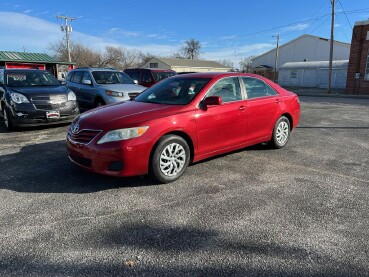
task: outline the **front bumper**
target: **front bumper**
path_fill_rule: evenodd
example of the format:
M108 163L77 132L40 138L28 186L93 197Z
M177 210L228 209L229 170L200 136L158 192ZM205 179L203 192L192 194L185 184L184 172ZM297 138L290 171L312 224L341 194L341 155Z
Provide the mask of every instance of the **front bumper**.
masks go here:
M135 139L124 141L106 143L101 145L95 143L101 138L101 134L96 137L90 142L86 144L73 141L68 133L67 138L67 146L69 159L74 163L83 168L96 173L113 176L133 176L144 175L148 173L150 153L152 147L151 140Z
M63 105L60 105L53 110L47 109L35 109L35 106L31 104L23 104L12 106L10 110L11 111L10 118L14 127L20 127L33 126L65 123L69 123L73 121L79 114L79 109L77 104L74 100L69 102L63 103ZM59 115L58 117L52 117L48 118L47 113L52 111L56 111Z

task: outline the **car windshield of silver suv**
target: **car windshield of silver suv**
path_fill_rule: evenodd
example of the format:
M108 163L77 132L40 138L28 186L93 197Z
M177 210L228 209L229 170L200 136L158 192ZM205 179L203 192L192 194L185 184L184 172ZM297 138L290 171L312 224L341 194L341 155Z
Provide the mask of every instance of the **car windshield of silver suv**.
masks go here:
M92 74L97 84L136 84L125 74L120 72L108 71L93 71Z

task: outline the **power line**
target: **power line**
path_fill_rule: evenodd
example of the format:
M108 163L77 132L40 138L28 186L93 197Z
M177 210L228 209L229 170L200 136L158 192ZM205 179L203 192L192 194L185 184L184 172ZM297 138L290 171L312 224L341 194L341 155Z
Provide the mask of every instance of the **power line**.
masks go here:
M344 9L340 0L338 0L338 4L339 3L346 18L348 23L349 23L351 30L353 29L353 28L350 21L349 20L345 11L345 9Z
M282 28L283 28L302 23L307 23L311 21L316 21L331 15L331 13L327 13L315 18L311 18L290 23L276 27L271 28L258 31L255 32L242 35L233 36L232 38L227 38L219 40L216 41L218 42L222 42L250 36L267 32L276 30ZM348 11L346 11L346 15L347 14L359 13L369 11L369 8L363 8L365 9L360 9ZM334 14L341 14L344 12L337 12ZM317 28L313 30L315 31ZM320 27L321 25L317 26Z

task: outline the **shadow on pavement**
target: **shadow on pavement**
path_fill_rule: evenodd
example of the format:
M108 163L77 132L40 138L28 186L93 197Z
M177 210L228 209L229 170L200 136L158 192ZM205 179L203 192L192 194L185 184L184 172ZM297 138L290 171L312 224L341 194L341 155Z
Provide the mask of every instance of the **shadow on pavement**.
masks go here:
M0 189L6 189L21 192L48 193L89 193L123 186L142 186L155 184L152 180L146 177L141 177L123 178L98 175L84 170L71 163L67 155L66 145L65 140L31 145L21 148L20 152L6 155L0 156L1 171L0 180Z

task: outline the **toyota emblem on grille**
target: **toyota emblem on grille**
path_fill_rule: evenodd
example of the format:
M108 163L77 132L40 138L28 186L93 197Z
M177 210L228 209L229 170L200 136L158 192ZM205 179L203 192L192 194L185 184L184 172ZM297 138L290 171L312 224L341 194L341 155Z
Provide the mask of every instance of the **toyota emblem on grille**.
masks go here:
M73 134L76 134L79 130L79 124L73 124L75 125L71 126L71 130Z

